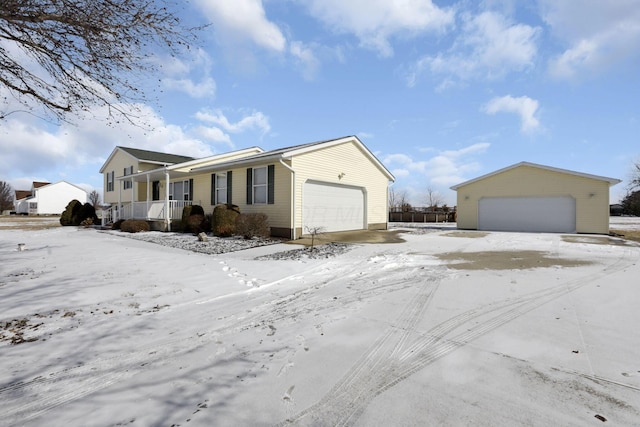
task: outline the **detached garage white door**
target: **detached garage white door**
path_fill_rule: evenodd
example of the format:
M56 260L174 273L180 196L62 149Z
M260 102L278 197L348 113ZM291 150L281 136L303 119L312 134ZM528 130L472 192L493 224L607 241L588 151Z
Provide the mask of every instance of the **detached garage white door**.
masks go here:
M480 199L478 207L478 230L538 232L559 232L574 233L576 229L576 212L575 201L574 197L490 197Z
M363 188L310 181L304 184L303 195L303 207L302 218L304 234L308 234L308 228L322 227L325 232L356 230L365 228L365 197Z

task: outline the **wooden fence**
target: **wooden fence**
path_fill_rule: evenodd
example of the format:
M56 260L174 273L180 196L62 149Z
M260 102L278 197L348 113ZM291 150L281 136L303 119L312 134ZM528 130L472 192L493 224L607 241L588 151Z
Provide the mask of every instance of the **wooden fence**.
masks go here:
M406 222L423 223L456 222L456 211L451 211L447 212L443 211L430 211L425 209L415 208L409 211L390 210L389 215L389 222Z

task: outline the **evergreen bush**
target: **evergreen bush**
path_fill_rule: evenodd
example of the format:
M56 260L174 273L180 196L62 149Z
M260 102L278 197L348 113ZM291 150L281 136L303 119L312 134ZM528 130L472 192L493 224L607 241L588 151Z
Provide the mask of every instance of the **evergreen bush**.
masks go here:
M84 220L91 219L94 223L98 224L98 219L96 214L95 207L89 203L84 203L86 204L82 205L72 217L72 221L73 225L81 225Z
M215 236L222 237L229 237L235 234L236 218L240 215L240 211L238 205L217 205L214 209L212 217L212 231Z
M78 225L73 223L73 218L78 214L80 209L82 208L82 204L78 200L74 199L69 202L65 209L61 214L60 219L60 225L65 226Z

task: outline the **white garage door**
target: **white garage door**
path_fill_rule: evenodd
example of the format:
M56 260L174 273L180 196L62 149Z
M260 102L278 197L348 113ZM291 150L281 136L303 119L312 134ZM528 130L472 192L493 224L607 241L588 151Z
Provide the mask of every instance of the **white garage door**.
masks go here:
M364 190L359 187L352 187L311 181L304 184L302 221L304 234L308 234L308 228L322 227L325 232L356 230L365 228L365 203Z
M561 232L574 233L576 229L576 217L575 198L568 197L492 197L480 199L478 203L478 230L540 232Z

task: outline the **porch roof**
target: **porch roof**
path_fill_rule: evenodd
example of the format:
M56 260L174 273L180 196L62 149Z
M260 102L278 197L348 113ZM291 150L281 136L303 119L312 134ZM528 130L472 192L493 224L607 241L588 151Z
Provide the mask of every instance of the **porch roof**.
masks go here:
M188 177L190 173L168 169L170 168L161 168L140 172L134 173L134 174L115 177L115 179L121 181L146 182L148 177L149 181L158 181L165 180L166 176L165 175L168 171L170 179Z

